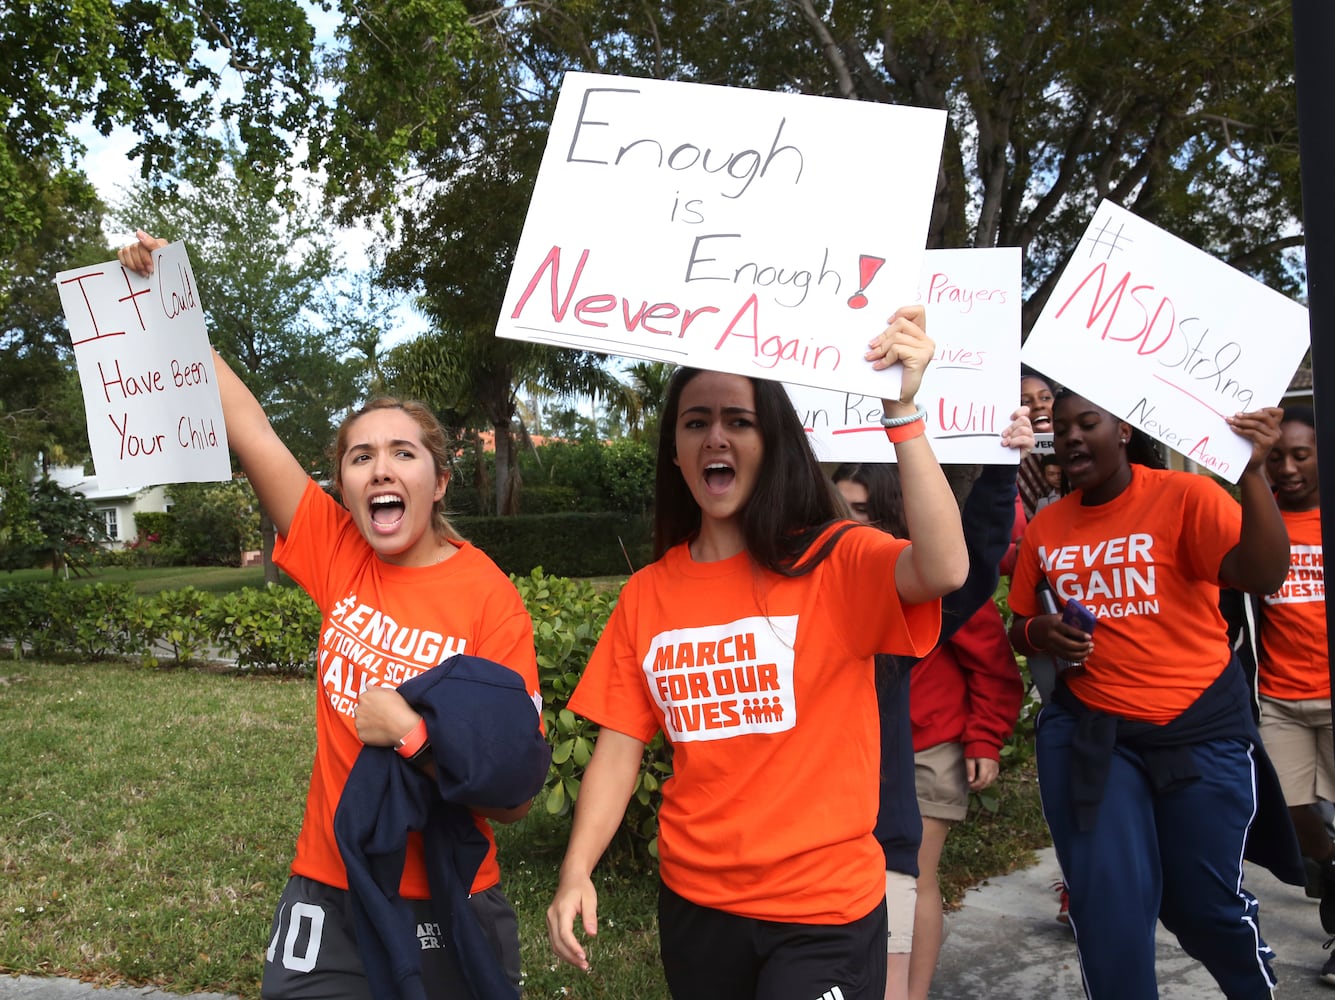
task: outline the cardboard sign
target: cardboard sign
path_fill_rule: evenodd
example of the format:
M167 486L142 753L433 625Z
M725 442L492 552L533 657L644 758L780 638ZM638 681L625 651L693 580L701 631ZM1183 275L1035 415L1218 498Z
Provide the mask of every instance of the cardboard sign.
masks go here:
M1250 456L1251 443L1229 430L1224 417L1278 404L1311 340L1307 309L1270 288L1106 200L1102 202L1022 349L1023 362L1104 408L1227 481L1237 482Z
M897 395L899 368L875 373L863 359L866 347L897 308L913 302L930 217L946 113L858 101L569 72L564 80L497 328L498 336L883 396Z
M1001 434L1019 404L1021 309L1020 252L1018 248L928 250L916 298L927 305L927 330L937 347L917 398L927 409L927 432L938 460L944 464L1018 464L1019 452L998 445ZM880 397L791 385L785 386L806 429L818 460L829 462L895 462L895 452L880 423L882 412Z
M195 280L183 242L176 242L154 252L154 274L145 280L116 261L62 272L55 277L71 336L83 390L91 447L100 488L132 489L169 483L224 481L231 477L227 440L209 342Z

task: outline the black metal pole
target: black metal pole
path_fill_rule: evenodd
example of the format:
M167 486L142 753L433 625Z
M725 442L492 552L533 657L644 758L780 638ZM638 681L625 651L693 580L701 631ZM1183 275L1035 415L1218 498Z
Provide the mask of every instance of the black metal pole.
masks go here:
M1324 462L1318 459L1322 536L1335 539L1335 409L1326 397L1335 402L1335 238L1335 94L1335 77L1330 68L1331 55L1335 50L1335 4L1329 0L1292 0L1303 212L1312 357L1313 394L1318 456L1327 456ZM1335 690L1335 665L1330 656L1329 637L1335 634L1335 608L1329 600L1325 603L1328 635L1328 665ZM1335 722L1335 702L1331 714Z

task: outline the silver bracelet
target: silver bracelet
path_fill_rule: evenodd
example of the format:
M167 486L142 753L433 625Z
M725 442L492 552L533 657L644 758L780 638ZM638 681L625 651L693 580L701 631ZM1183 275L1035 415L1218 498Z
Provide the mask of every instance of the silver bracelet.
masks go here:
M893 428L903 426L917 421L926 419L927 413L922 404L917 404L915 412L911 415L891 418L883 416L881 419L882 426L886 428Z

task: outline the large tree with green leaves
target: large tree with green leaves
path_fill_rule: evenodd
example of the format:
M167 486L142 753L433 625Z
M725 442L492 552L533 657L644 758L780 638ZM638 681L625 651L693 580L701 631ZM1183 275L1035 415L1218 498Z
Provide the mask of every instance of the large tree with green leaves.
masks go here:
M315 37L306 3L296 0L83 0L77 3L9 3L0 5L0 254L6 257L41 227L32 197L37 189L29 167L36 161L68 166L83 151L75 127L85 122L105 136L116 126L128 127L138 140L130 156L140 159L144 172L209 173L224 151L217 123L232 125L251 162L276 166L286 163L313 110Z
M929 246L1020 246L1026 251L1027 330L1099 199L1112 199L1290 294L1301 288L1301 275L1285 251L1298 245L1299 198L1289 4L1283 0L1132 0L1115 4L1070 0L913 0L816 3L811 0L706 0L497 3L457 0L431 5L344 2L342 85L331 129L315 148L331 166L331 192L346 217L388 212L399 224L390 272L451 308L466 294L469 308L494 315L500 304L498 281L507 266L562 72L580 69L942 108L950 117L929 236ZM496 238L479 247L479 229Z
M353 336L364 337L367 331L332 325L323 317L348 317L337 301L331 283L339 267L331 234L301 198L286 204L268 196L271 184L255 174L245 157L233 150L221 172L198 183L167 190L140 183L117 209L126 226L143 228L156 236L185 240L199 288L211 343L246 382L265 409L274 428L303 466L317 477L328 475L327 452L336 424L359 395L365 366L350 349ZM273 525L266 517L262 523L267 578L278 579L269 558L273 540Z
M0 417L6 449L0 460L13 463L28 479L39 456L43 465L81 463L89 454L82 396L54 275L61 270L104 260L110 255L101 228L104 207L83 175L39 160L25 164L21 172L31 197L27 207L36 227L17 243L5 268L0 270Z
M28 492L26 507L29 516L26 523L13 525L15 531L0 534L0 566L11 569L43 562L49 563L53 576L82 572L98 551L100 543L106 540L105 521L85 496L44 476L17 487Z

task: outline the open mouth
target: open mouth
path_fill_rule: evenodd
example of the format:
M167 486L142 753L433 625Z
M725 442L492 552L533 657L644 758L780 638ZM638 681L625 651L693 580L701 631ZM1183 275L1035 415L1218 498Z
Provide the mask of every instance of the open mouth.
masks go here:
M714 463L707 466L704 471L704 479L706 487L710 493L720 494L726 491L732 484L736 477L735 469L725 464L719 463Z
M1045 414L1031 416L1031 425L1033 430L1038 433L1047 433L1052 431L1052 422L1051 417Z
M1092 460L1088 454L1081 452L1068 452L1062 459L1062 467L1069 480L1074 480L1092 467Z
M391 494L385 494L370 498L370 505L371 522L377 530L389 531L398 526L402 519L405 511L405 506L403 501L399 496Z

